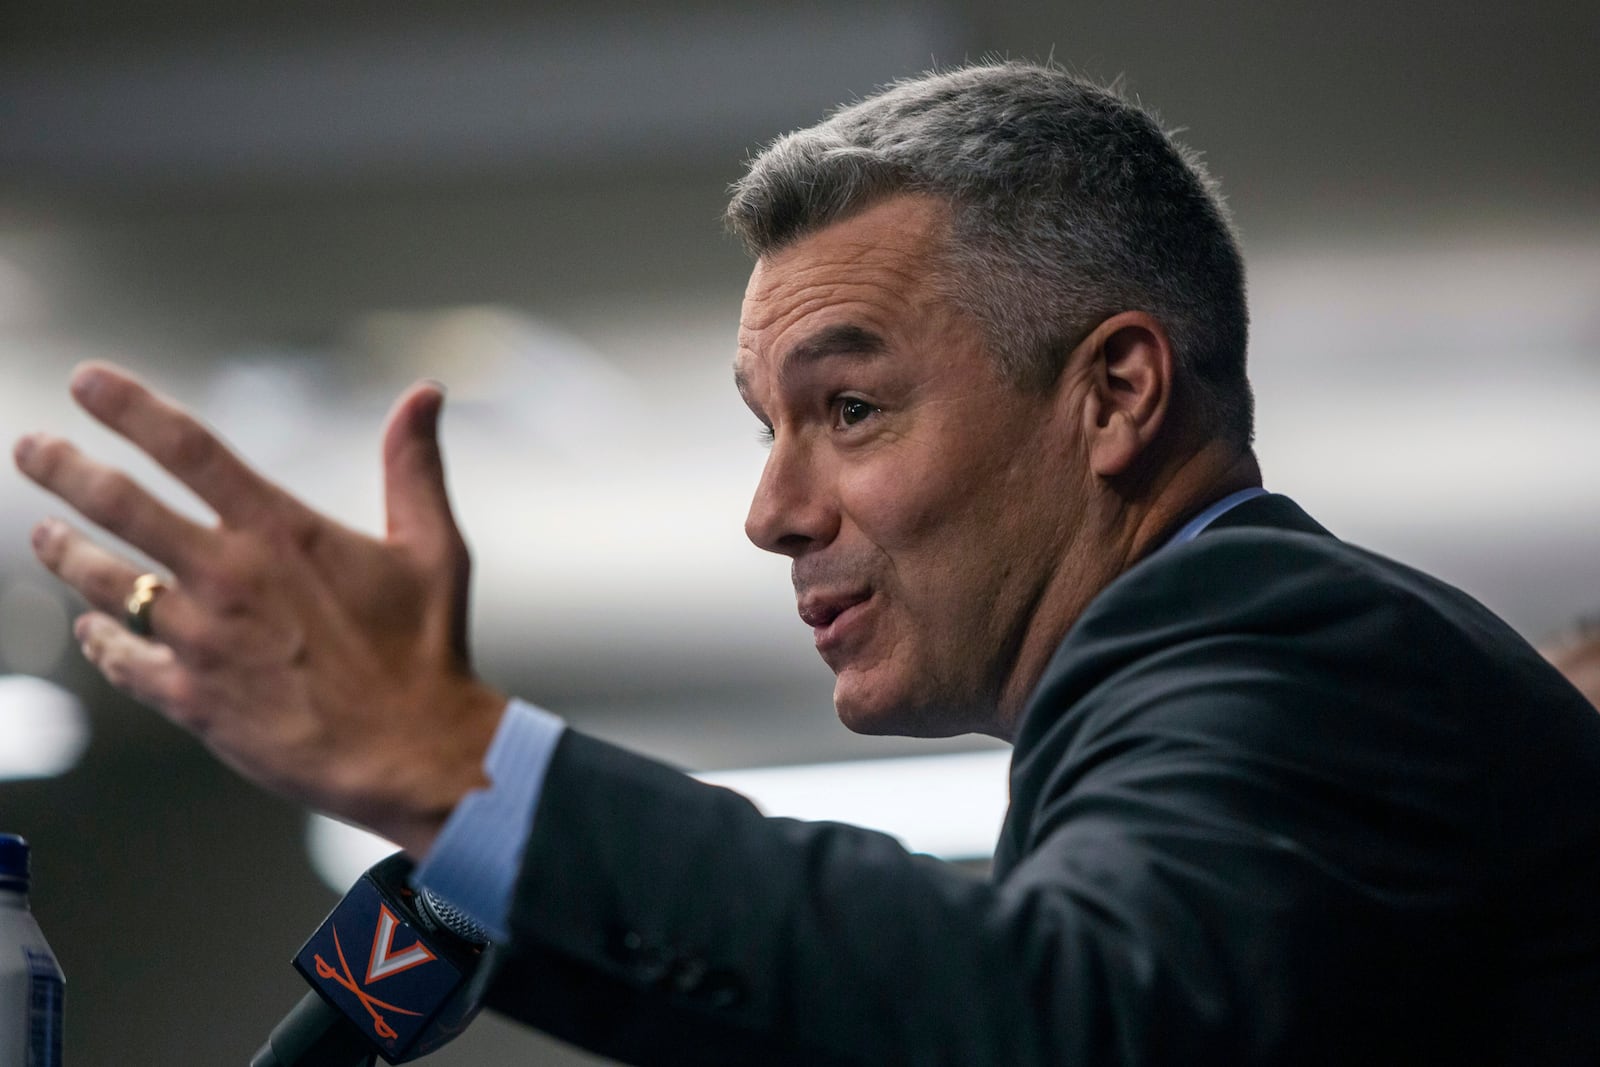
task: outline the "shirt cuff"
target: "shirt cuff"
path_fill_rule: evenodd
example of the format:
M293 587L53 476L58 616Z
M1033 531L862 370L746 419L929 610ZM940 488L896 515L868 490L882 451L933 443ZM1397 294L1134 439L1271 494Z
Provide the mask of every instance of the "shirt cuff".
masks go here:
M514 698L508 705L484 759L483 767L491 785L468 793L457 805L411 880L449 902L485 928L493 941L504 942L509 936L509 915L517 878L551 758L566 726L558 716Z

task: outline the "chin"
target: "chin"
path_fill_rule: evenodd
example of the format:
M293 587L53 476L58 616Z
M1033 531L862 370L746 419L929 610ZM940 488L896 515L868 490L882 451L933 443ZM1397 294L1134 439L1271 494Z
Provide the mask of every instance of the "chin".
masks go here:
M842 676L836 683L834 695L835 711L841 723L852 732L873 736L898 736L932 738L978 732L978 728L969 721L970 716L957 713L949 705L937 705L905 695L896 698L887 694L862 692L859 687L849 685Z

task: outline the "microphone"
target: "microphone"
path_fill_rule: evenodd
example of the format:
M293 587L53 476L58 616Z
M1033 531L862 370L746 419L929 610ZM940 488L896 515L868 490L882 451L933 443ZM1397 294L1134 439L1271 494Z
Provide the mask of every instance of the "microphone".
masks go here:
M414 864L399 852L368 869L296 954L293 964L312 988L273 1030L249 1067L372 1067L376 1056L393 1065L429 1054L461 1033L479 1010L490 968L481 966L491 949L486 931L466 915L427 891L414 891L408 879Z

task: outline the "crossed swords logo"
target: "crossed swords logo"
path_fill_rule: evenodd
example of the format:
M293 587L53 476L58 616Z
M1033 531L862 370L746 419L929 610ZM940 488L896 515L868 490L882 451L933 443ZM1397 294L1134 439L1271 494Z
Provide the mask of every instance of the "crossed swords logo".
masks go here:
M334 981L354 995L371 1017L374 1033L384 1040L395 1041L399 1035L383 1015L384 1011L420 1018L421 1013L408 1010L376 998L363 988L393 975L436 959L433 952L419 940L409 948L395 953L393 942L401 923L386 905L380 904L380 912L364 982L358 983L346 960L336 926L332 930L340 970L336 969L318 953L313 957L319 978Z

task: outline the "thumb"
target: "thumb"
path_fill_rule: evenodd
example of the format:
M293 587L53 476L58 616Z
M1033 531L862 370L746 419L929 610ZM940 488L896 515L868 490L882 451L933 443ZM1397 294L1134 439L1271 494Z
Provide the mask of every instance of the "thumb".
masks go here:
M444 400L444 389L438 382L424 381L413 386L398 400L387 421L383 439L384 486L388 539L413 543L437 550L458 538L446 488L442 454L438 439L438 423Z

